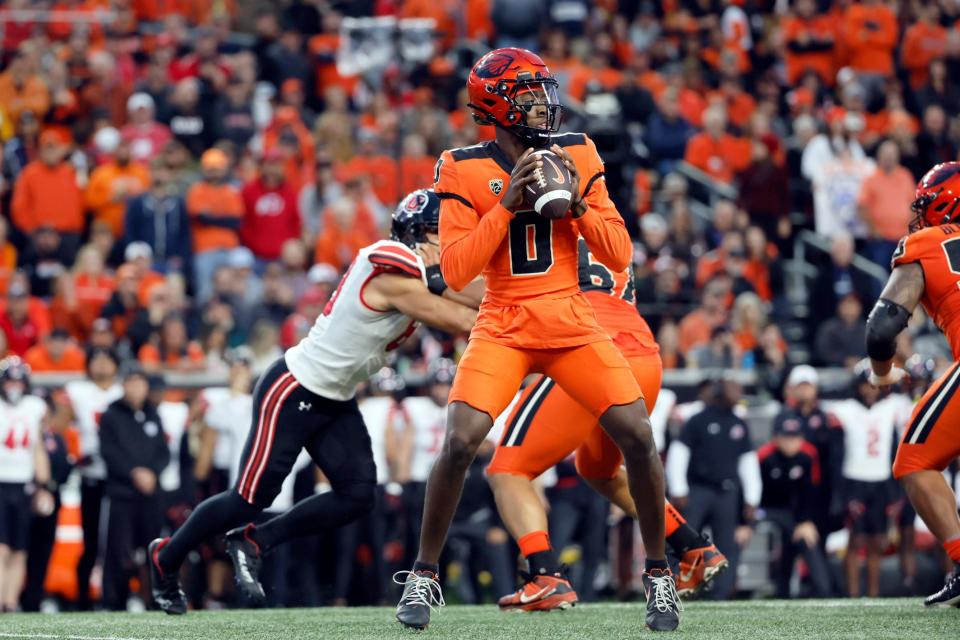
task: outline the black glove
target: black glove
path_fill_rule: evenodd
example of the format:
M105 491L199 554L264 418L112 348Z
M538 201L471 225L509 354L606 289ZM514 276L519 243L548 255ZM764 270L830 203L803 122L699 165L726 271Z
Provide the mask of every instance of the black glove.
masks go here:
M434 265L426 268L426 275L427 285L430 292L436 295L442 295L448 286L444 279L439 265Z

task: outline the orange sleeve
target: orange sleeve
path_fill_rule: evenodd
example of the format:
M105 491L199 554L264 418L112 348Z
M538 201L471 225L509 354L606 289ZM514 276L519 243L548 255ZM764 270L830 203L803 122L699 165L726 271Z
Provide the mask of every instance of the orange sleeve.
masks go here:
M197 363L204 361L204 354L203 350L199 344L193 341L188 343L187 350L187 358L190 362Z
M23 233L31 233L37 224L33 217L34 213L33 209L32 176L33 172L29 166L24 169L15 185L11 206L12 221Z
M96 211L103 206L110 203L110 185L107 173L110 169L103 167L95 170L91 177L85 193L85 208Z
M147 343L141 347L138 353L138 360L143 364L160 364L161 361L159 352L154 345Z
M492 209L481 216L466 197L461 194L459 180L454 160L449 152L444 152L438 163L438 179L434 188L441 199L441 210L439 230L441 250L441 270L448 285L455 291L459 291L476 278L490 261L505 237L514 215L498 202Z
M706 159L704 156L701 134L697 134L690 139L686 147L684 160L688 163L701 170L706 171Z
M581 180L586 180L583 187L583 197L588 207L586 213L575 221L576 226L591 252L600 262L616 272L622 271L630 265L633 255L633 246L628 232L621 216L610 198L606 187L603 164L592 140L586 137L588 149L586 163L587 175L581 175Z

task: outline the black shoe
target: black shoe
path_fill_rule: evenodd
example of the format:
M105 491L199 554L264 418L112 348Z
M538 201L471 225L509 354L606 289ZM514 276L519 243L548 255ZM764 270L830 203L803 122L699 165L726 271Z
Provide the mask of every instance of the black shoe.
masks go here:
M943 607L956 606L960 605L960 565L954 569L953 573L948 576L942 589L935 593L927 597L924 601L925 607Z
M431 611L445 605L441 588L436 575L431 571L402 571L394 574L393 579L396 584L400 584L404 586L402 597L396 608L396 618L407 627L419 630L426 629L430 621Z
M669 569L653 569L644 573L642 580L647 599L646 616L646 626L653 631L675 631L679 625L682 608L672 573Z
M254 527L251 523L245 527L235 529L227 533L225 539L226 551L230 557L234 567L235 582L240 592L252 607L263 607L266 603L265 593L259 581L259 574L262 563L262 556L260 546L251 538L250 533Z
M176 573L166 574L159 565L158 553L169 542L169 538L159 538L152 541L148 547L149 563L148 561L152 596L157 606L167 614L180 615L187 613L187 604L185 595L180 586L178 577Z

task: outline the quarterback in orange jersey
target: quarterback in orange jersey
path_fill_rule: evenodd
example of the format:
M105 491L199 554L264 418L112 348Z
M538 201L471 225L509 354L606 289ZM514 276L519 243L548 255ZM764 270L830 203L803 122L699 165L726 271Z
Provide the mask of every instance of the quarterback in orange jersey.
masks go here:
M406 627L426 628L432 608L442 603L437 564L461 492L465 473L497 416L506 408L528 372L546 373L575 400L589 410L623 453L631 496L640 507L639 521L648 559L643 579L647 594L646 626L659 630L677 629L680 607L673 577L665 559L663 473L640 388L627 361L600 324L578 285L578 238L582 236L595 258L615 272L625 270L632 260L632 242L605 186L602 162L591 139L582 134L558 134L563 108L557 96L557 83L541 59L527 50L511 48L492 51L475 63L466 84L475 120L496 126L496 140L443 153L437 163L435 191L441 199L440 234L441 269L448 286L458 291L482 274L487 288L470 341L458 367L451 392L447 435L428 482L418 558L412 571L403 573L404 592L395 615ZM571 209L560 220L541 217L524 204L524 187L534 181L543 161L533 150L548 148L560 157L571 175Z
M595 416L547 377L541 376L520 394L506 422L505 429L487 472L502 519L529 563L529 577L517 592L500 598L500 609L529 611L567 608L577 601L577 595L562 570L547 533L547 514L531 481L576 451L576 467L581 476L597 491L635 519L638 515L623 473L621 453L599 425ZM647 410L651 413L660 390L662 367L658 347L648 326L636 309L632 268L616 273L594 259L582 239L579 246L579 286L597 314L597 318L629 363L643 393ZM677 587L680 597L691 596L702 589L729 564L715 546L696 533L669 503L665 504L666 540L681 559Z
M949 340L955 361L960 357L960 163L950 162L936 165L922 179L917 189L909 235L902 239L893 256L891 275L867 321L867 351L872 363L871 382L877 386L889 386L898 382L907 374L893 364L896 337L904 328L917 305L921 304ZM930 530L940 541L955 567L941 590L925 599L926 606L952 606L960 604L960 523L955 495L940 472L960 454L960 363L955 362L927 391L916 406L899 445L893 467L894 476L901 481L912 504Z

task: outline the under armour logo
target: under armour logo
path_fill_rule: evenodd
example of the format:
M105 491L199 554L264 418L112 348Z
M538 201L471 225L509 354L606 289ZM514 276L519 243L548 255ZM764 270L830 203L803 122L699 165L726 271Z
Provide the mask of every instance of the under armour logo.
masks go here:
M309 411L312 407L312 403L305 402L300 400L299 405L299 411Z

